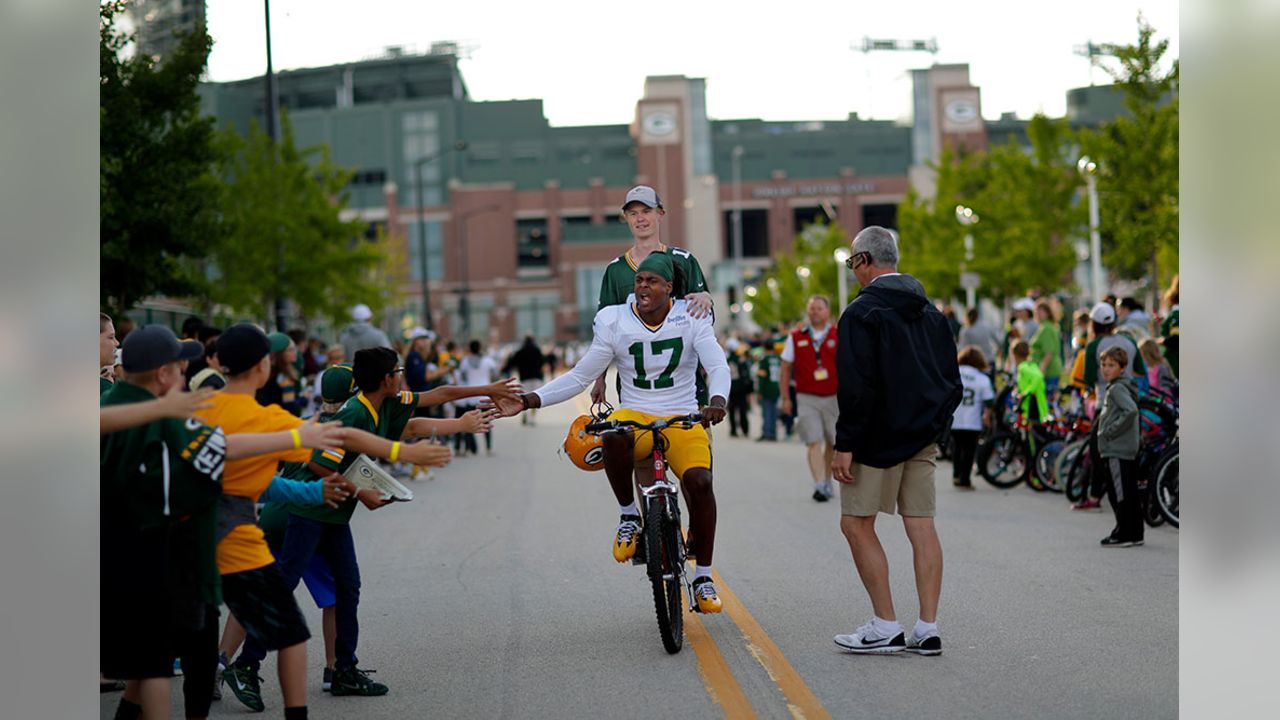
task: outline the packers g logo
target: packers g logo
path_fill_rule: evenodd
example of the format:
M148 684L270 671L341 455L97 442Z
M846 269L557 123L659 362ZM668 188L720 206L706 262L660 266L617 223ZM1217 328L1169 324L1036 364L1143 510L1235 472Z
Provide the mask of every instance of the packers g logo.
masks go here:
M603 447L593 447L584 455L584 462L589 465L595 465L603 463L604 459L604 451Z

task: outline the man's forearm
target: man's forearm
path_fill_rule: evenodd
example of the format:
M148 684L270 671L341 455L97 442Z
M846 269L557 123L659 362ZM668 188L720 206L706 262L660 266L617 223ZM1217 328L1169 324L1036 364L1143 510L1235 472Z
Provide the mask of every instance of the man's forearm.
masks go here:
M782 361L780 369L780 387L784 396L788 394L790 385L792 368L792 363L786 361Z

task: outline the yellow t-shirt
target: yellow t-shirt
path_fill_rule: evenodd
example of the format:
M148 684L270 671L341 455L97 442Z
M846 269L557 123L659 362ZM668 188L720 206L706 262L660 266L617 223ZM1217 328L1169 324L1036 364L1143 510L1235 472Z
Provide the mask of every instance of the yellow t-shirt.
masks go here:
M199 418L208 425L221 427L225 435L240 433L264 433L286 431L300 426L304 421L275 405L263 407L252 395L228 393L224 391L214 395L212 408L200 412ZM223 490L225 494L247 497L256 501L273 480L279 462L308 462L311 454L310 449L300 448L225 462L223 476ZM218 570L222 575L265 567L275 561L258 525L246 524L235 528L217 545Z

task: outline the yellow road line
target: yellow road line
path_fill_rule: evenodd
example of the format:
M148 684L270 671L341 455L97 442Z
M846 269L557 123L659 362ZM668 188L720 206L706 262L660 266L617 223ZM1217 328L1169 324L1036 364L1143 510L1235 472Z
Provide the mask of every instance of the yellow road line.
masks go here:
M696 613L685 611L686 636L696 656L698 669L708 693L714 702L721 706L727 718L755 718L757 715L714 640L707 631L701 620Z
M722 601L723 609L739 628L748 644L748 649L777 685L788 701L788 709L794 718L808 720L831 718L830 714L787 660L781 651L714 569L713 578Z

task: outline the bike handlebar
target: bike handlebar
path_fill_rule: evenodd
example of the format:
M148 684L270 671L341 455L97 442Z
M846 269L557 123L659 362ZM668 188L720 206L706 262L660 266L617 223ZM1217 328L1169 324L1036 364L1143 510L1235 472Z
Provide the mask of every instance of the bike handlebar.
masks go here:
M588 433L598 434L604 432L619 431L626 429L647 430L651 431L664 429L668 427L690 427L701 423L702 417L699 411L685 415L664 419L660 418L648 423L642 423L632 420L609 420L587 424L584 429Z

